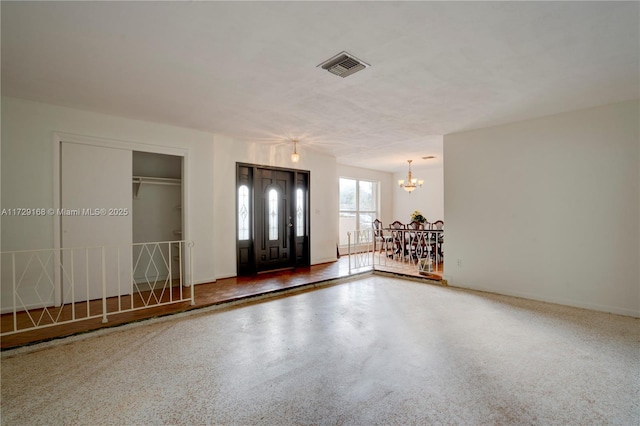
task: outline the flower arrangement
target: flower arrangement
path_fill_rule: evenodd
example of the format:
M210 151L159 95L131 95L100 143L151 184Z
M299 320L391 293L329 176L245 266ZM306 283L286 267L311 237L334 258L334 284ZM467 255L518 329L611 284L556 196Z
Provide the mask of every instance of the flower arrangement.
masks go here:
M411 214L411 219L412 221L416 221L421 223L425 223L426 222L426 218L424 217L420 211L416 210Z

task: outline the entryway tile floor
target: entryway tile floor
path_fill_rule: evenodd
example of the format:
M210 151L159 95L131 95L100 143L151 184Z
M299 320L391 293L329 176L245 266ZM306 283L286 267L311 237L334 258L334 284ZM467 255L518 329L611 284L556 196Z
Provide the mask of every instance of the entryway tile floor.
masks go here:
M109 315L108 322L103 325L102 318L96 318L7 335L0 340L0 349L4 350L100 329L210 306L232 302L267 294L272 294L348 277L355 274L368 273L372 271L371 267L349 269L349 256L342 256L338 261L334 262L244 277L235 277L220 279L215 282L196 285L195 306L187 302L183 302L135 311ZM418 274L416 265L409 262L398 262L391 259L376 260L375 270L394 274L401 277L405 276L439 282L442 278L442 267L438 268L431 274L424 275ZM13 314L4 314L1 318L3 332L13 329ZM26 328L30 321L26 313L22 312L17 315L18 327ZM92 312L101 312L100 301L95 301L95 308L91 306ZM115 300L107 303L115 304Z

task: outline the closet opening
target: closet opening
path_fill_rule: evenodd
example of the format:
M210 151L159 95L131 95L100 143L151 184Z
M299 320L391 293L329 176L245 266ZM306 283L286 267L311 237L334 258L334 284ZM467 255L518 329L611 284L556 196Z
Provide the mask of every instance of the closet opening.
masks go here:
M184 219L183 210L183 174L184 170L183 157L179 156L137 151L133 151L132 182L132 234L133 240L132 265L133 279L139 289L146 286L153 287L153 282L163 282L170 276L171 287L178 286L186 271L184 244L171 242L183 240Z

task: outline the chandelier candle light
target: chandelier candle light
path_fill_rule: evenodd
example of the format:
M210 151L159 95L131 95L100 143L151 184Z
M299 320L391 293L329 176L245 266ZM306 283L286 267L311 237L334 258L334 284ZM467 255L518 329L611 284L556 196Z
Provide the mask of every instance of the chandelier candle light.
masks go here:
M398 181L398 185L406 191L410 193L418 187L422 187L424 180L419 180L412 177L411 166L412 160L407 160L409 164L409 168L407 177L406 182L402 179Z

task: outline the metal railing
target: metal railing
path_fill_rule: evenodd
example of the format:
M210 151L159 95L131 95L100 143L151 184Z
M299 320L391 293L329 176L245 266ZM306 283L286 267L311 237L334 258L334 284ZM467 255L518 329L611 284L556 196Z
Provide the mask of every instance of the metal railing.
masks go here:
M386 268L393 268L395 264L415 266L418 272L431 272L434 265L442 261L443 251L443 230L386 229L378 236L380 247L377 264Z
M358 269L371 267L372 269L374 260L373 257L374 254L373 247L374 242L373 237L373 233L371 229L364 230L358 230L347 232L349 264L349 274L351 274L353 268Z
M138 243L122 247L110 246L11 251L0 252L0 266L2 299L1 336L47 327L102 317L102 322L106 323L110 315L181 302L195 303L193 280L192 249L194 244L184 241L165 241L161 242Z
M372 229L351 231L347 232L348 250L348 265L349 275L356 268L358 272L368 269L427 275L442 267L443 257L444 229L433 229L429 230L417 229L392 229L387 228L376 230Z

